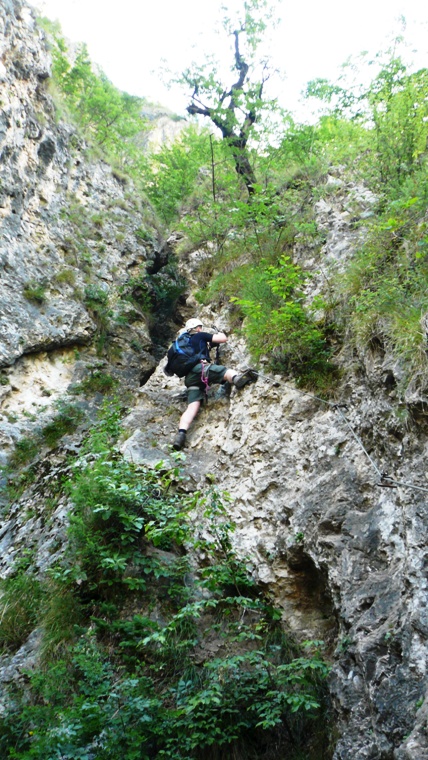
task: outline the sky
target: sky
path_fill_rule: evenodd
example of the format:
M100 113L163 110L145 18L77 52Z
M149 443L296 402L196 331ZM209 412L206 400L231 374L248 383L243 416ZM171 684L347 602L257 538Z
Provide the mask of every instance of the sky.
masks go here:
M224 5L232 9L242 5L241 0L95 0L29 0L44 16L60 22L64 35L73 42L86 42L92 62L98 64L115 86L129 93L157 102L183 116L188 99L177 87L167 89L162 82L160 72L164 67L180 72L193 60L201 60L205 54L221 50L221 38L213 32ZM428 66L428 3L417 0L362 0L348 4L341 0L277 0L280 22L271 35L269 50L274 64L286 77L271 80L272 95L278 97L281 105L299 115L299 96L308 81L317 77L336 79L344 62L366 50L371 55L386 48L393 35L400 32L399 18L404 16L406 20L405 38L410 50L417 49L418 53L410 54L418 67Z

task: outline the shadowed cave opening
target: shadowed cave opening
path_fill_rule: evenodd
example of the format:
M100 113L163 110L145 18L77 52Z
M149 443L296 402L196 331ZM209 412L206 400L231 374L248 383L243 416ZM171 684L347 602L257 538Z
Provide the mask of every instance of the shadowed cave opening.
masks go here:
M321 568L317 567L313 559L305 550L303 544L297 543L290 547L283 547L274 563L273 569L278 579L275 594L278 603L284 611L284 619L298 639L322 639L325 643L328 651L332 651L335 646L338 629L338 622L332 595L328 582L327 573Z

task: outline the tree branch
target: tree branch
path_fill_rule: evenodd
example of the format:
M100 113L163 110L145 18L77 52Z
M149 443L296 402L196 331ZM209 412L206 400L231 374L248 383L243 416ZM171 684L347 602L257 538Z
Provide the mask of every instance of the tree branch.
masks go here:
M203 80L202 75L198 79L188 75L184 78L193 90L187 110L190 115L200 115L209 118L220 131L223 137L227 141L233 156L236 172L242 177L250 197L255 191L256 180L247 149L247 145L252 125L256 122L263 92L263 87L267 77L263 76L260 85L249 86L247 79L250 67L243 56L240 47L240 34L246 31L243 24L240 29L234 30L234 68L238 74L236 81L229 88L219 92L215 83L209 79ZM212 108L206 105L199 99L199 89L206 91L215 104ZM228 104L224 103L229 98Z

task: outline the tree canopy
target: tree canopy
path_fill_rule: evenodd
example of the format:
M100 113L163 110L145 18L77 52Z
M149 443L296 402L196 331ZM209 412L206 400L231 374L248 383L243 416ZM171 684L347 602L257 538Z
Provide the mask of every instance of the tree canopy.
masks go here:
M218 129L232 153L236 172L242 179L250 196L254 194L257 181L248 151L248 143L253 133L253 126L260 117L262 111L273 106L273 101L264 98L264 86L272 72L268 60L259 60L255 64L255 58L261 37L266 29L269 14L266 0L247 0L243 5L242 19L232 20L225 16L223 24L225 31L233 41L233 62L230 73L230 81L225 84L212 61L207 61L201 65L188 67L180 80L191 88L190 101L186 111L192 115L199 115L209 118Z

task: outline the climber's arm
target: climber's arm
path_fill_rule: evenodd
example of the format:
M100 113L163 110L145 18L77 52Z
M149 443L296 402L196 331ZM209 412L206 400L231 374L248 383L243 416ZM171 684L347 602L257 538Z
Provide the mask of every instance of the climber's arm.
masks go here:
M216 333L212 335L211 340L210 342L213 344L217 344L226 343L228 339L227 340L227 336L223 333Z

